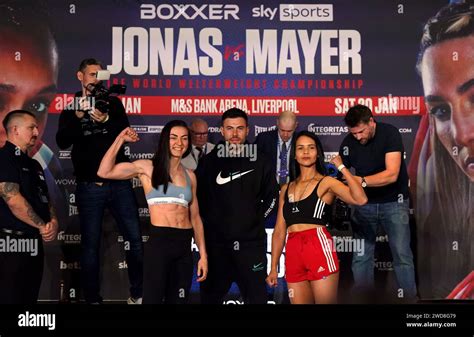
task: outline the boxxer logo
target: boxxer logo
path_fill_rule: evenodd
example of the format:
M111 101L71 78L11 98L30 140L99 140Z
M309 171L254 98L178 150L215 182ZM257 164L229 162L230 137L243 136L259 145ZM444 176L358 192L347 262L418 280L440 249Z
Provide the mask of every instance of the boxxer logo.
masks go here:
M140 7L140 19L147 19L174 20L180 19L193 20L199 18L203 20L228 20L230 19L239 20L239 6L235 4L204 4L199 6L194 4L161 4L157 6L153 4L142 4Z

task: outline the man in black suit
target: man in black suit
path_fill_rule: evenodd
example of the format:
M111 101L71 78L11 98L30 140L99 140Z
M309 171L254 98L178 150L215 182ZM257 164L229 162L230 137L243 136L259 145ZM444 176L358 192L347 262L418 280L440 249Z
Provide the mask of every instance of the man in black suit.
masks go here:
M275 176L280 186L289 182L289 166L291 154L291 146L293 142L297 125L296 115L290 111L284 111L279 114L277 121L277 129L261 133L257 137L255 143L259 149L269 157L273 166L272 171L275 172Z

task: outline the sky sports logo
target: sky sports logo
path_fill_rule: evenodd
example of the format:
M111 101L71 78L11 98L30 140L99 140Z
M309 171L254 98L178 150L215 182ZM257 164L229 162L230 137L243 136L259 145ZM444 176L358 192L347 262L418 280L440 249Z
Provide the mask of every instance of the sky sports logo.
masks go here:
M280 4L279 8L280 10L280 21L333 21L333 4Z

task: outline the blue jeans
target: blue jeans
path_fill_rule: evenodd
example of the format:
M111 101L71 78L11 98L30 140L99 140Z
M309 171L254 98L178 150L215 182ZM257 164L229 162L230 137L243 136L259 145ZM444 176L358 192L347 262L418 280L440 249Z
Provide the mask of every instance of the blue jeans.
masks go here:
M364 239L365 251L363 254L353 254L352 265L355 287L365 289L374 287L374 250L375 246L377 225L382 225L387 235L393 259L393 263L396 277L399 287L403 289L404 298L412 298L416 296L416 287L414 271L413 255L411 250L410 243L409 210L408 200L391 202L376 204L367 204L363 206L353 206L352 222L354 237L357 239Z
M130 181L112 181L103 183L101 187L93 182L78 182L76 191L76 195L80 221L81 235L81 280L85 301L89 303L101 302L100 289L99 267L100 259L99 255L104 211L108 207L118 226L120 233L130 245L130 249L126 251L126 259L130 284L130 295L135 298L142 297L143 279L143 247L139 221L138 206Z

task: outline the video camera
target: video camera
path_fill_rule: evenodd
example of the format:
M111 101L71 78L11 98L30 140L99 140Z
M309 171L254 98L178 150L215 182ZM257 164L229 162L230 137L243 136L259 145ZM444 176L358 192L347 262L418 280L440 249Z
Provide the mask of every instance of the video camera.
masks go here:
M101 82L105 80L109 80L110 76L110 72L106 70L98 70L96 78L100 81L96 84L91 83L86 86L87 90L91 93L88 95L94 99L94 107L99 110L103 113L110 113L110 103L109 98L112 96L117 96L126 93L126 85L118 85L120 84L113 85L106 89Z

